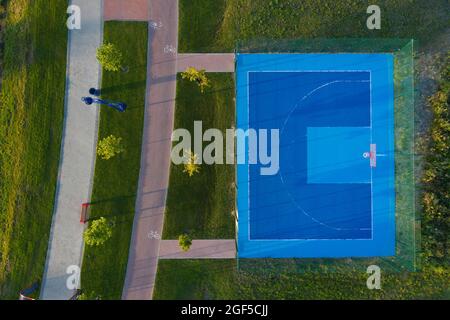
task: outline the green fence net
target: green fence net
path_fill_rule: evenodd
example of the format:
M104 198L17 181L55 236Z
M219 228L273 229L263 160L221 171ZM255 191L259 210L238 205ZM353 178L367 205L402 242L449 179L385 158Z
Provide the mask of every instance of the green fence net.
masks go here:
M260 273L301 272L340 272L365 271L369 265L377 265L384 271L392 272L403 271L416 271L419 267L418 257L420 228L420 220L416 217L415 206L415 196L416 188L414 174L414 139L415 135L414 122L415 95L414 86L414 62L415 42L411 39L347 39L311 39L277 40L257 39L239 42L236 47L235 53L367 53L392 53L394 57L394 97L395 129L395 181L396 203L396 255L392 257L322 259L245 259L237 258L237 265L240 270Z

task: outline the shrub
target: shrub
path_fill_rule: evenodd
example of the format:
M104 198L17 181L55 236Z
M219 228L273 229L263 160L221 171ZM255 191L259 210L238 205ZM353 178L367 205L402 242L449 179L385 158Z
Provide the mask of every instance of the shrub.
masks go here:
M209 80L206 76L205 70L198 70L193 67L188 67L185 71L181 73L182 78L194 82L196 82L200 88L201 92L203 93L205 88L210 86L210 84Z
M77 298L77 300L101 300L101 297L96 294L93 292L88 293L82 292Z
M185 151L184 168L183 172L185 172L191 177L196 173L198 173L200 169L200 165L198 163L198 156L190 150L186 150L188 151Z
M190 251L189 250L192 244L192 240L190 236L187 234L183 234L179 236L179 245L184 252Z
M87 229L84 233L84 240L87 245L92 246L99 246L104 244L108 240L112 237L113 229L112 231L113 224L108 222L104 217L99 218L99 219L92 221Z
M105 43L97 49L97 53L96 55L97 59L104 69L108 71L112 71L116 72L120 70L122 66L122 54L120 50L113 44L109 43Z
M113 136L115 135L111 135L107 137L98 142L97 151L97 155L101 157L102 159L107 160L125 151L122 144L122 138L118 137Z

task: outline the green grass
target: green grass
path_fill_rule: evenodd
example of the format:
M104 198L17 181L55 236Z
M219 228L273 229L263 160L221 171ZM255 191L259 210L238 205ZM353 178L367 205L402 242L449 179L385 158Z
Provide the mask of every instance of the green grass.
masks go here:
M223 18L223 14L226 7L226 0L221 0L201 1L195 0L193 1L179 1L179 19L180 23L179 28L179 32L182 41L179 42L179 52L188 52L195 48L204 48L206 44L210 44L214 43ZM204 32L205 30L209 30L200 37L198 32ZM195 14L195 19L190 15ZM188 22L189 27L186 26Z
M171 165L170 181L165 216L163 239L176 239L181 233L189 233L194 239L221 238L234 238L234 220L232 216L235 201L234 184L234 165L200 165L200 172L190 178L183 170L183 165ZM202 121L203 131L209 128L217 128L225 134L225 130L233 127L235 114L234 107L234 80L232 74L207 73L212 85L202 94L196 84L178 77L174 129L183 128L188 129L193 137L194 121Z
M16 299L19 291L42 277L45 262L52 217L59 158L64 109L67 43L66 12L68 0L53 0L50 5L48 0L17 0L9 2L7 22L7 28L4 35L3 75L0 120L0 299Z
M97 157L95 168L94 185L91 199L92 205L90 219L104 217L115 221L112 238L100 247L93 247L85 246L81 280L82 288L88 294L93 293L100 296L104 299L120 299L125 276L134 215L139 173L144 112L145 108L147 49L147 23L133 22L106 22L104 29L104 41L115 44L123 52L124 64L129 67L128 73L103 71L102 82L102 98L125 102L129 106L125 113L121 113L109 108L102 107L100 114L99 133L99 140L112 134L123 139L125 152L109 160L103 160Z
M448 291L450 272L442 268L427 268L418 273L406 273L396 274L382 273L382 290L369 290L366 286L367 274L363 272L342 274L338 273L307 273L301 274L283 273L261 274L253 272L237 271L236 260L159 260L154 298L167 300L174 299L265 299L416 299L425 298L448 299L450 295Z
M226 1L204 0L180 0L179 45L180 52L231 52L235 47L236 41L257 38L275 39L290 38L306 38L321 37L325 38L344 37L391 37L414 38L424 42L432 39L434 35L448 27L449 15L448 2L444 0L379 0L369 2L380 6L382 19L381 30L367 30L366 23L368 2L358 0L230 0Z

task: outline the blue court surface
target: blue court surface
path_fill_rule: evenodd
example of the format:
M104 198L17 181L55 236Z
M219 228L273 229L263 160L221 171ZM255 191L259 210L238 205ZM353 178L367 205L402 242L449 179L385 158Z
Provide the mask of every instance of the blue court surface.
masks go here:
M394 120L393 81L393 56L389 54L237 54L237 127L244 130L277 129L279 133L279 171L273 175L262 175L260 169L268 165L248 163L249 138L245 140L246 164L238 164L237 173L238 197L238 255L242 258L271 257L277 258L298 257L354 257L393 256L395 252ZM243 145L238 140L238 151Z

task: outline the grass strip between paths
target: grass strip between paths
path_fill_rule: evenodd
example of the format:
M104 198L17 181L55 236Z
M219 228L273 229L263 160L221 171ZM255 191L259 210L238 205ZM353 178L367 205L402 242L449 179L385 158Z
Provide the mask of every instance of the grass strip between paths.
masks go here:
M104 160L97 157L95 168L94 184L91 200L92 205L90 215L91 220L102 217L115 222L112 238L99 247L85 246L81 280L82 289L89 295L99 296L103 299L120 299L124 282L130 244L139 174L145 105L147 62L147 47L148 27L146 22L106 22L104 29L104 42L113 43L121 50L128 72L113 72L103 71L101 92L104 99L125 102L128 106L124 114L103 105L100 112L99 135L99 140L111 135L121 138L125 151L111 159Z
M171 165L169 188L167 199L163 235L163 239L177 239L180 234L188 233L195 239L231 239L235 237L233 212L235 208L235 165L217 164L213 165L201 164L199 172L190 177L184 171L184 165ZM234 84L233 73L206 73L212 85L201 93L197 84L181 79L180 74L178 78L174 128L185 128L191 133L193 151L194 127L194 121L202 121L203 132L210 128L219 129L225 138L225 130L234 127L235 112L234 101ZM204 143L204 147L209 143Z

